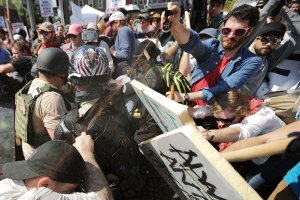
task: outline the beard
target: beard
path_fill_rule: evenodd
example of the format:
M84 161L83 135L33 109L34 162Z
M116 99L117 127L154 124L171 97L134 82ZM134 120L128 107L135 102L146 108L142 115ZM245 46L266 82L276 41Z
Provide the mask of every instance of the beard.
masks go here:
M258 47L254 45L254 47L253 47L256 54L260 56L266 56L270 54L271 52L272 54L273 49L268 47L262 48L258 48Z
M238 37L228 38L224 38L224 36L222 36L221 39L221 43L225 51L226 50L233 50L241 46L246 39L246 37L245 36L239 39L236 38Z

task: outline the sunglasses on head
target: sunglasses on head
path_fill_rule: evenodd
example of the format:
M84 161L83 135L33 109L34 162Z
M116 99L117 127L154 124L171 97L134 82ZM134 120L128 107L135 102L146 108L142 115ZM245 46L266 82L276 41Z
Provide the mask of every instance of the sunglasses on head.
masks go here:
M233 117L225 119L221 118L216 118L215 116L215 120L220 122L227 123L231 123L235 120L236 116Z
M224 28L221 29L221 32L223 36L228 36L229 34L233 32L235 36L236 36L240 37L245 35L250 28L241 28L233 29L224 27Z
M282 39L277 37L271 36L258 36L257 39L259 39L262 43L266 44L270 42L275 45L277 45L281 43Z
M50 32L44 31L40 31L39 33L44 36L48 36Z

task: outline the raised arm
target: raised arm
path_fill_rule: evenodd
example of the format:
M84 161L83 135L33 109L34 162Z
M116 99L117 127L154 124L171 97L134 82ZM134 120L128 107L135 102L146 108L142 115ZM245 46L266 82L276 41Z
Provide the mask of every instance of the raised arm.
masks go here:
M100 167L97 163L94 156L94 142L91 137L90 135L86 135L85 131L80 136L75 139L75 143L73 145L79 152L83 158L86 163L86 167L85 178L86 179L85 186L87 192L95 192L100 199L107 200L112 200L113 196L110 190L109 185Z
M170 29L171 33L174 37L176 41L180 44L185 44L188 42L190 35L190 30L184 27L183 24L180 23L180 8L176 5L175 5L171 2L169 2L168 5L168 9L172 11L173 15L174 16L169 16L168 18L172 24L171 25ZM164 15L163 13L162 19L162 23L163 23L165 19Z

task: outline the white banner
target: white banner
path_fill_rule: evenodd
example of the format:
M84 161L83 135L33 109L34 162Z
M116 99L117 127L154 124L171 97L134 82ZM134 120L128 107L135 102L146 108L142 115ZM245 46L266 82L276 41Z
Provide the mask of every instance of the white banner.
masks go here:
M106 12L108 13L112 13L116 11L117 11L118 8L122 7L124 8L126 4L126 0L106 0Z
M12 33L15 33L18 28L24 29L25 30L23 22L15 22L17 23L13 23L11 24L12 28Z
M256 6L257 0L226 0L223 11L224 11L225 15L226 14L232 10L234 8L242 5L243 4L247 4L252 6Z
M53 8L52 4L52 0L39 0L39 1L41 16L46 17L50 16L54 16Z

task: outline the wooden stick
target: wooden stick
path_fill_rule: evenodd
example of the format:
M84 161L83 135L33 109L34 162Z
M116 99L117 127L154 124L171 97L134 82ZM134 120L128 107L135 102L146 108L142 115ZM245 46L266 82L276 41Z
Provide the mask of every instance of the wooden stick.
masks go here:
M288 145L292 140L296 138L297 137L292 137L284 139L265 144L255 146L230 152L225 152L220 154L228 161L231 162L239 162L252 159L255 158L260 157L273 155L280 154L284 153Z
M170 86L171 98L171 100L174 100L175 98L175 93L174 84L173 82Z
M191 28L190 20L190 16L188 11L185 11L185 20L186 26L187 28Z

